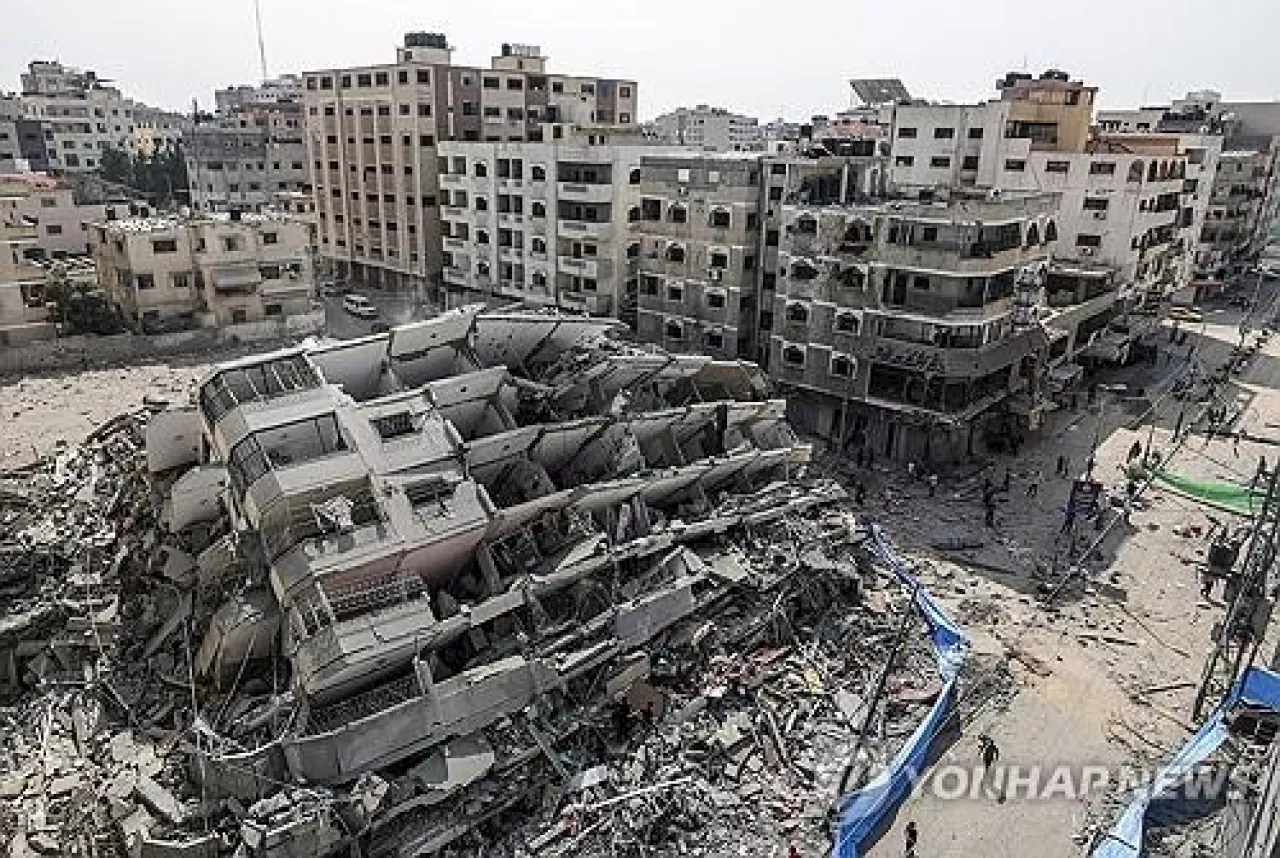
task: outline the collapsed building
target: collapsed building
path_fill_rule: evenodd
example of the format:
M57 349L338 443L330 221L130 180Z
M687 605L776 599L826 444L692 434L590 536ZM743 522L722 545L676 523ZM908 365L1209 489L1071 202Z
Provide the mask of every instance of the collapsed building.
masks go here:
M0 649L10 737L4 744L0 828L24 853L247 856L470 853L484 824L508 813L504 854L585 849L578 819L636 811L628 789L662 805L633 825L636 841L655 842L655 828L689 828L664 794L679 791L725 819L720 836L731 842L749 812L774 820L783 801L796 816L829 804L855 739L858 696L838 687L868 684L907 604L881 592L860 609L861 597L876 588L847 551L825 552L823 545L855 545L853 519L831 507L846 495L834 481L805 475L809 459L753 365L635 347L613 338L616 322L550 315L483 313L472 307L354 341L308 344L218 365L187 404L162 404L112 422L86 444L6 478L4 546L22 596L8 607ZM708 748L720 777L759 791L766 758L780 797L759 807L728 791L705 789ZM908 679L891 719L910 719L931 694ZM829 821L819 812L808 821L819 844ZM928 665L923 638L903 658ZM543 807L553 781L564 806ZM839 730L817 717L824 706L840 720ZM824 616L820 636L804 615ZM589 831L614 837L594 818Z

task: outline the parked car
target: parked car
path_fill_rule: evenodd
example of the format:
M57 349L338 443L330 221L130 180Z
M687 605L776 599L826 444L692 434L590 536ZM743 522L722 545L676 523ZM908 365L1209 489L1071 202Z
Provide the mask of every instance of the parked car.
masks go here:
M1174 306L1169 312L1168 317L1174 320L1186 322L1198 323L1203 321L1203 314L1198 308L1183 306Z
M345 296L343 300L343 306L346 311L360 318L371 319L378 317L378 310L376 306L372 304L366 296L353 293Z
M342 295L346 291L345 287L333 281L321 281L319 285L319 292L322 297L334 297Z

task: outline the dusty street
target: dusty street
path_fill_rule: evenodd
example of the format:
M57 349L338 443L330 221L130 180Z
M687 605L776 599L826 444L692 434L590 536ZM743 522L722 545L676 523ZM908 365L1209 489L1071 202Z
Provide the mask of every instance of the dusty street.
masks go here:
M1038 599L1058 584L1071 561L1096 535L1089 527L1076 539L1077 553L1061 532L1071 479L1082 471L1097 440L1095 474L1113 494L1124 496L1123 464L1135 442L1173 456L1165 467L1198 478L1249 482L1262 456L1274 463L1280 426L1280 339L1272 337L1223 395L1240 412L1232 434L1189 433L1175 450L1172 440L1180 415L1189 426L1198 404L1166 394L1191 363L1202 373L1222 363L1240 341L1241 311L1219 309L1191 328L1197 349L1189 363L1181 346L1152 366L1118 371L1119 378L1132 377L1128 389L1101 395L1095 406L1057 414L1049 431L1017 459L996 460L984 474L999 486L1009 471L1010 487L993 529L984 528L977 487L984 475L971 470L942 481L937 498L929 499L925 485L889 468L866 478L882 484L886 526L921 562L931 589L973 635L975 652L1007 656L1021 688L1004 708L981 707L934 767L981 765L977 736L988 733L1000 749L1000 766L1051 773L1057 767L1103 766L1114 773L1127 765L1159 765L1190 734L1192 703L1223 603L1201 599L1197 569L1207 550L1205 535L1217 521L1239 526L1244 520L1152 485L1135 506L1128 524L1120 522L1084 565L1089 584L1066 587L1050 609ZM1023 856L1034 842L1036 855L1051 858L1084 855L1099 830L1107 830L1126 797L1096 785L1083 796L940 798L938 789L923 788L905 803L871 855L901 855L908 820L919 826L919 854L933 856ZM938 549L962 538L981 545L956 552ZM1069 461L1069 477L1055 475L1060 455ZM1140 402L1132 395L1134 384L1145 384L1147 397ZM1212 843L1224 836L1211 828L1204 836ZM1273 289L1263 297L1268 308L1276 300ZM1155 399L1147 420L1136 421ZM1162 335L1161 352L1171 349Z

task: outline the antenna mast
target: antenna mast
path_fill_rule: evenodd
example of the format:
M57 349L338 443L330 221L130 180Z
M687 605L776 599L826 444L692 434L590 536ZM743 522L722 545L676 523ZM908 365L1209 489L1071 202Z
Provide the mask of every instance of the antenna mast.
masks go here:
M268 78L267 63L263 36L260 0L254 0L254 6L257 38L260 57L261 73L261 79L264 83Z

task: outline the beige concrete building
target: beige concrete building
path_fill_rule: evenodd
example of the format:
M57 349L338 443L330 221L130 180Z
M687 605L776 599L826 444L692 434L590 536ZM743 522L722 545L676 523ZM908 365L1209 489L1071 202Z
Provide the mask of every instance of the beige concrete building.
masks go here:
M10 175L0 175L0 217L7 222L32 227L35 231L35 242L26 249L28 259L57 259L91 253L87 223L105 218L107 210L114 207L104 204L78 204L73 188L61 180L44 174L19 173Z
M151 154L157 145L171 144L180 138L185 118L127 99L118 88L109 85L94 72L74 69L57 62L34 61L22 77L23 89L21 99L24 121L31 125L30 139L24 147L31 169L67 172L83 172L100 169L103 151L113 149L132 154Z
M803 428L881 456L930 460L966 455L996 446L996 439L1035 429L1041 405L1038 399L1053 349L1066 335L1043 326L1039 285L1048 260L1057 203L1054 194L1009 195L1002 199L956 198L946 205L897 201L868 205L785 205L770 345L770 375L791 394L790 414Z
M38 240L35 228L12 217L10 213L0 210L0 346L13 346L39 339L44 339L53 335L53 327L48 321L48 315L43 298L44 270L30 261L29 255Z
M692 153L647 155L642 159L638 218L630 225L638 246L639 277L636 333L643 340L656 343L673 352L698 352L720 357L754 358L758 302L761 231L761 172L769 168L759 155Z
M91 225L91 239L100 282L109 299L134 329L156 331L202 326L210 327L306 313L310 308L314 287L306 225L284 215L232 213L184 219L161 217L106 220Z
M627 227L629 218L638 212L638 191L641 156L655 148L644 143L635 126L586 126L545 125L544 142L487 142L447 141L439 143L444 280L448 307L488 301L500 304L516 300L601 316L634 315L637 249Z
M543 142L546 124L635 124L638 87L633 81L549 74L546 59L537 48L507 44L486 69L453 65L451 48L442 34L411 33L397 50L394 64L312 71L304 75L307 142L312 170L321 256L339 278L369 285L440 292L442 270L440 192L437 142L448 140L487 142Z
M238 111L196 124L184 136L183 151L186 160L191 206L199 211L227 211L234 208L250 212L279 207L282 195L311 194L311 170L308 165L302 106L297 102L251 103Z

